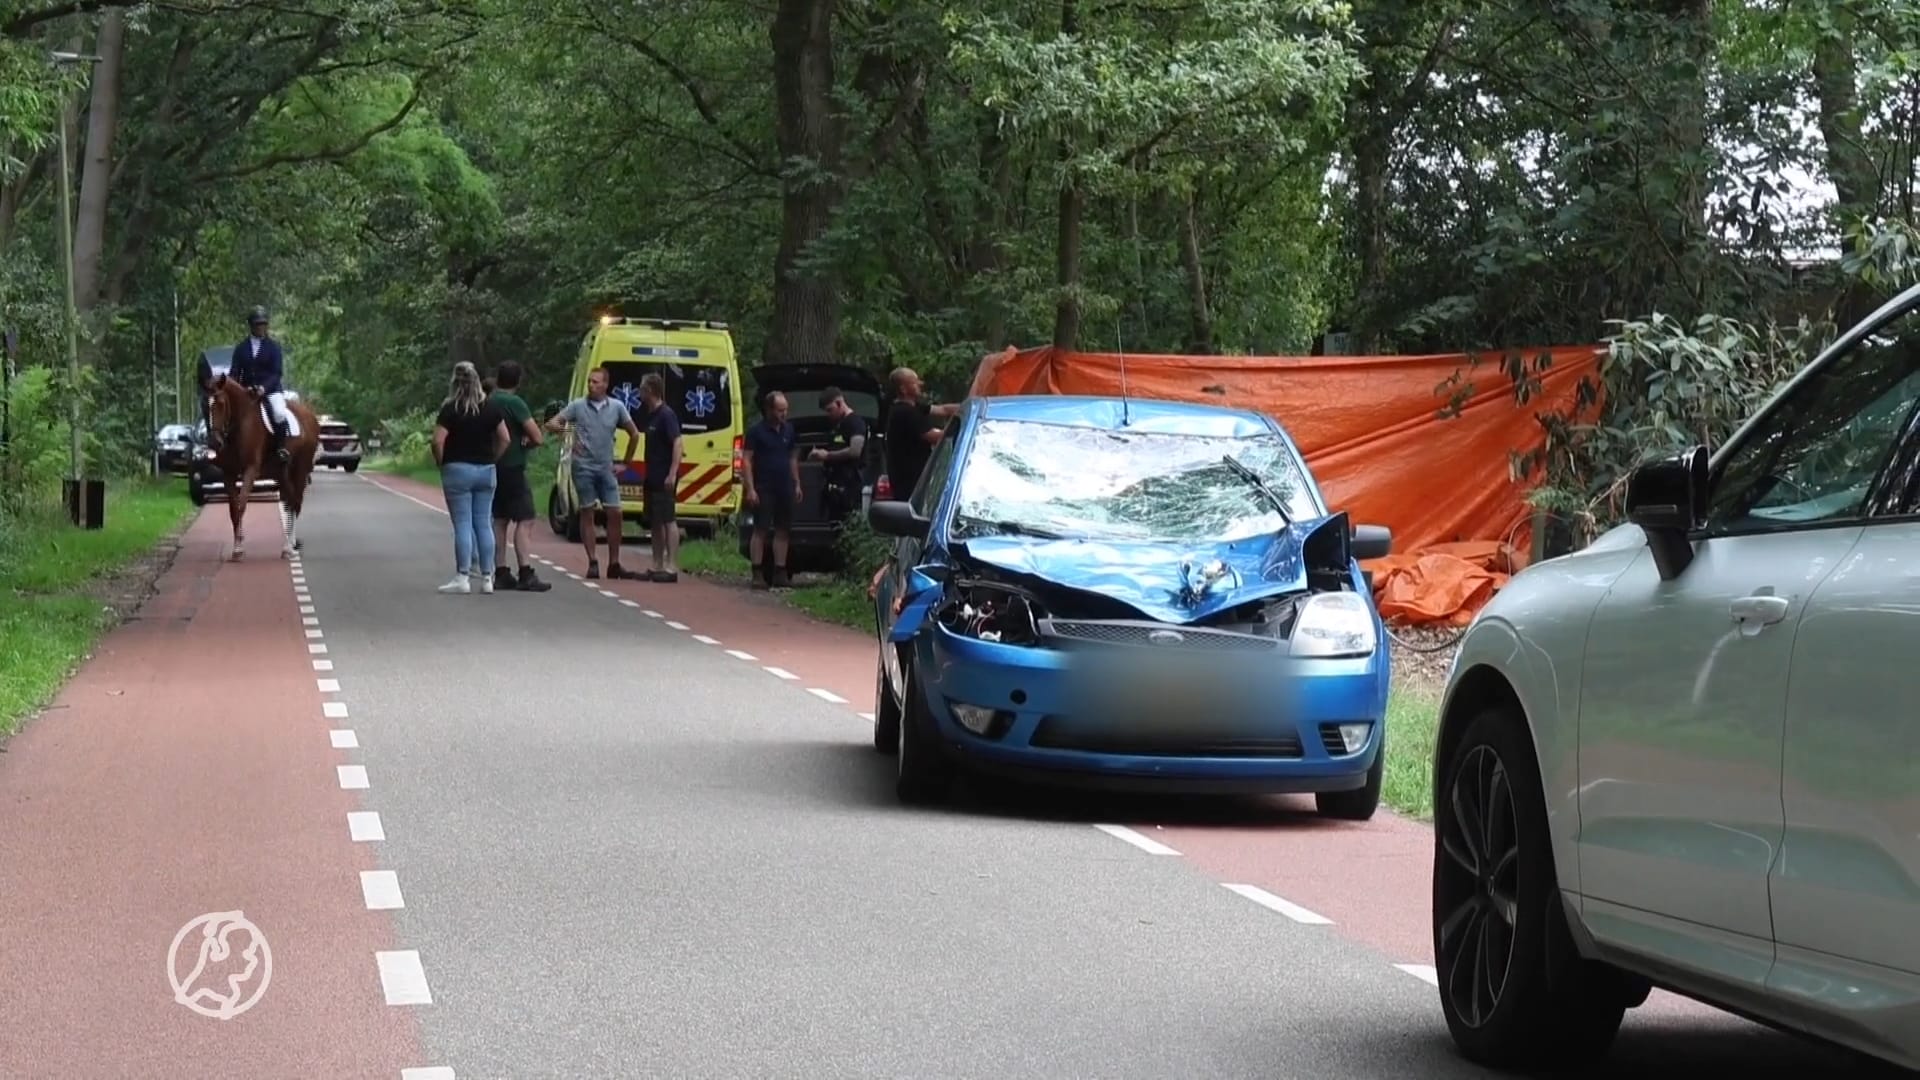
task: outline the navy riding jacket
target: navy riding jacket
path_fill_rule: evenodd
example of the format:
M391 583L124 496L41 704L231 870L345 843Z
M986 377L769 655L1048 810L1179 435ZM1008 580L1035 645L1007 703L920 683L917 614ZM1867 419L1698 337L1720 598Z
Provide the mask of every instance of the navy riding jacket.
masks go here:
M259 356L252 355L254 339L250 336L236 346L232 358L229 375L251 389L256 387L269 394L282 392L283 358L280 344L270 337L261 340Z

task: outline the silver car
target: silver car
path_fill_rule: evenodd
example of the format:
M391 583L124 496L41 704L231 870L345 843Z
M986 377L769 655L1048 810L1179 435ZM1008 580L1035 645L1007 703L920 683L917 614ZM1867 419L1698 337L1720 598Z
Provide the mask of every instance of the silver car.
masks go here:
M1585 549L1517 574L1466 633L1448 684L1436 756L1433 938L1443 1012L1466 1057L1496 1067L1551 1066L1604 1055L1623 1017L1656 986L1911 1069L1920 1064L1920 420L1920 287L1900 295L1827 348L1710 457L1704 447L1638 469L1626 492L1628 521Z

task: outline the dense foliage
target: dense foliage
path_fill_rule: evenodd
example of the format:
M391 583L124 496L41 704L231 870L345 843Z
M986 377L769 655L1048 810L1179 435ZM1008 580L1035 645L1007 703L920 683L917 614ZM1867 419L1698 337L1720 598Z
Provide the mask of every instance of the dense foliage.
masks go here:
M437 401L451 359L527 361L539 399L559 393L580 330L608 308L728 320L747 360L914 364L948 395L959 391L982 353L1014 343L1171 352L1449 351L1614 340L1604 425L1561 432L1538 470L1556 507L1603 511L1623 467L1682 440L1718 437L1828 332L1915 277L1915 146L1920 143L1920 7L1907 0L1484 0L959 0L688 0L639 6L594 0L174 0L165 4L0 0L0 325L19 329L23 367L48 370L17 403L50 432L67 389L59 201L61 104L69 102L74 273L93 460L122 469L144 454L157 372L161 418L172 416L174 305L186 371L200 349L237 340L248 305L272 305L298 386L365 428ZM0 492L13 496L45 472L56 433L0 457ZM55 50L100 58L53 64Z

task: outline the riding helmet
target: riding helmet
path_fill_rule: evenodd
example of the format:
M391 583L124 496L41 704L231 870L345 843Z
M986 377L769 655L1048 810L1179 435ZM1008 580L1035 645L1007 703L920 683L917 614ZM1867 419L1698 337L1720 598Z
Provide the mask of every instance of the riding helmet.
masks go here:
M269 321L269 315L267 309L263 306L255 306L249 314L248 323L249 326L258 325Z

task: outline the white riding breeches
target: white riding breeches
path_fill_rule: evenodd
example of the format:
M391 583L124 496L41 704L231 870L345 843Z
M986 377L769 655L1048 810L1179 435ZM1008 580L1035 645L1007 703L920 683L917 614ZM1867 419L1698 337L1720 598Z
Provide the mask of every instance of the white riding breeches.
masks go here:
M297 420L290 412L286 406L284 393L277 392L266 395L264 399L270 411L271 415L277 422L284 423L290 436L296 436L300 433Z

